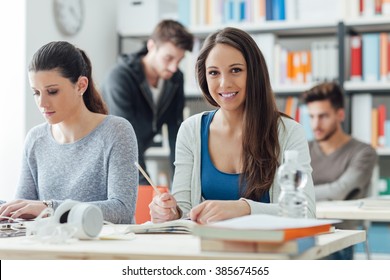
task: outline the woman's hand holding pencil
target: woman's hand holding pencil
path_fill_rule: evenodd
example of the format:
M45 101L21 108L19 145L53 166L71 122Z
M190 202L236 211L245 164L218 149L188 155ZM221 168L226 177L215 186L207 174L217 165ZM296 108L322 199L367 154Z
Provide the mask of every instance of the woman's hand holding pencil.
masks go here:
M167 193L163 193L160 195L156 195L153 199L149 206L151 218L153 223L158 223L172 220L179 219L180 218L177 210L177 204L175 199L171 194ZM171 210L176 209L175 213Z
M152 187L157 194L149 205L152 222L156 223L161 222L172 220L180 218L177 212L177 204L175 198L171 194L167 193L161 193L141 166L135 161L135 164L139 170L143 175Z

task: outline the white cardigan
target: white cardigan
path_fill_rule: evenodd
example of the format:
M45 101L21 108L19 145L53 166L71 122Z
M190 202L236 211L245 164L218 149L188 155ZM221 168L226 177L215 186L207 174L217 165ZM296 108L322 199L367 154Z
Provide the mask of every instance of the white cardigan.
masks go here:
M208 112L204 112L190 117L183 122L179 130L176 144L175 171L172 188L173 194L182 212L182 217L186 217L191 209L202 202L201 191L201 121L202 115ZM300 163L308 175L308 180L304 190L308 203L308 217L315 218L315 193L311 174L312 170L310 163L311 160L308 146L303 127L298 123L288 118L282 117L284 125L280 122L278 130L281 153L278 162L283 163L284 150L297 150ZM277 172L274 181L269 191L271 203L262 203L247 199L251 209L251 214L264 214L279 215L279 210L278 199L281 189L277 179Z

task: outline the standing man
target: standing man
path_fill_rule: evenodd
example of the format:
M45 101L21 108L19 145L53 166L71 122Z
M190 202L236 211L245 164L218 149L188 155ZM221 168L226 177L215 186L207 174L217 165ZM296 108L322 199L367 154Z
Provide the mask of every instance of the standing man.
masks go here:
M110 114L126 118L132 125L135 131L138 143L139 163L145 170L144 152L151 146L153 138L161 129L163 124L167 124L168 128L170 151L170 162L174 162L175 145L178 129L183 119L184 97L184 83L183 74L178 68L180 62L183 58L186 51L192 51L194 40L193 35L189 33L183 25L173 20L163 20L156 26L145 47L136 53L121 56L118 64L111 69L106 78L102 88L103 96L109 109ZM148 184L144 177L140 173L140 184Z
M333 200L345 200L362 198L366 196L371 180L372 173L377 160L377 156L376 152L370 145L360 142L344 132L342 128L342 123L345 119L344 100L341 88L336 83L322 83L303 93L303 99L307 106L309 112L315 140L310 142L309 146L311 158L311 163L313 170L312 175L315 189L316 201ZM352 259L353 255L353 247L348 247L332 257L342 259ZM351 228L353 223L344 223L339 227L344 228Z

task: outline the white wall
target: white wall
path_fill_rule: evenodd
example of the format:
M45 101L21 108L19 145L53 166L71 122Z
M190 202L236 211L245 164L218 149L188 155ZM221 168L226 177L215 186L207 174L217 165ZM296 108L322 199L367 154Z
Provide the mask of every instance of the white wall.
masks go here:
M27 64L31 59L36 50L41 46L51 41L62 40L69 41L85 51L91 60L93 69L93 76L97 86L101 85L104 76L109 67L116 62L117 50L116 17L117 9L116 0L84 0L85 8L85 17L83 26L79 33L71 37L62 35L56 25L53 10L53 0L29 0L27 4L27 47L26 54ZM32 97L28 95L26 102L26 131L38 124L44 121L36 106ZM26 75L26 92L30 92L28 81Z
M20 168L21 148L23 144L24 134L25 129L24 125L25 113L24 95L25 69L25 1L2 1L0 5L0 33L2 37L2 41L0 49L0 62L1 60L0 75L1 107L0 112L0 199L7 200L14 195L14 187L17 182L17 174Z
M30 128L44 121L35 104L27 79L27 66L36 50L43 45L51 41L64 40L71 42L86 51L92 62L94 82L99 87L107 70L116 62L117 53L117 39L116 28L117 0L84 0L85 8L85 17L83 26L79 33L72 37L62 35L56 25L53 10L53 0L19 0L17 1L2 1L0 11L0 32L2 39L0 58L2 62L0 77L2 100L2 107L0 111L0 199L7 200L13 198L20 170L21 155L25 135Z

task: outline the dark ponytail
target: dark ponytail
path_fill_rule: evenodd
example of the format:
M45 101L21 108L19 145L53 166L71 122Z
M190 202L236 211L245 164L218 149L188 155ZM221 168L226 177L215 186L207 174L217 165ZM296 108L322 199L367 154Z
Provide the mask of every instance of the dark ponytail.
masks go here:
M29 71L47 71L55 69L64 77L68 79L74 84L77 82L80 76L85 76L88 80L88 87L83 95L83 99L86 106L91 112L106 114L108 113L107 108L95 86L92 77L92 68L91 63L84 51L65 41L58 41L56 42L51 42L43 46L35 53L29 66Z

